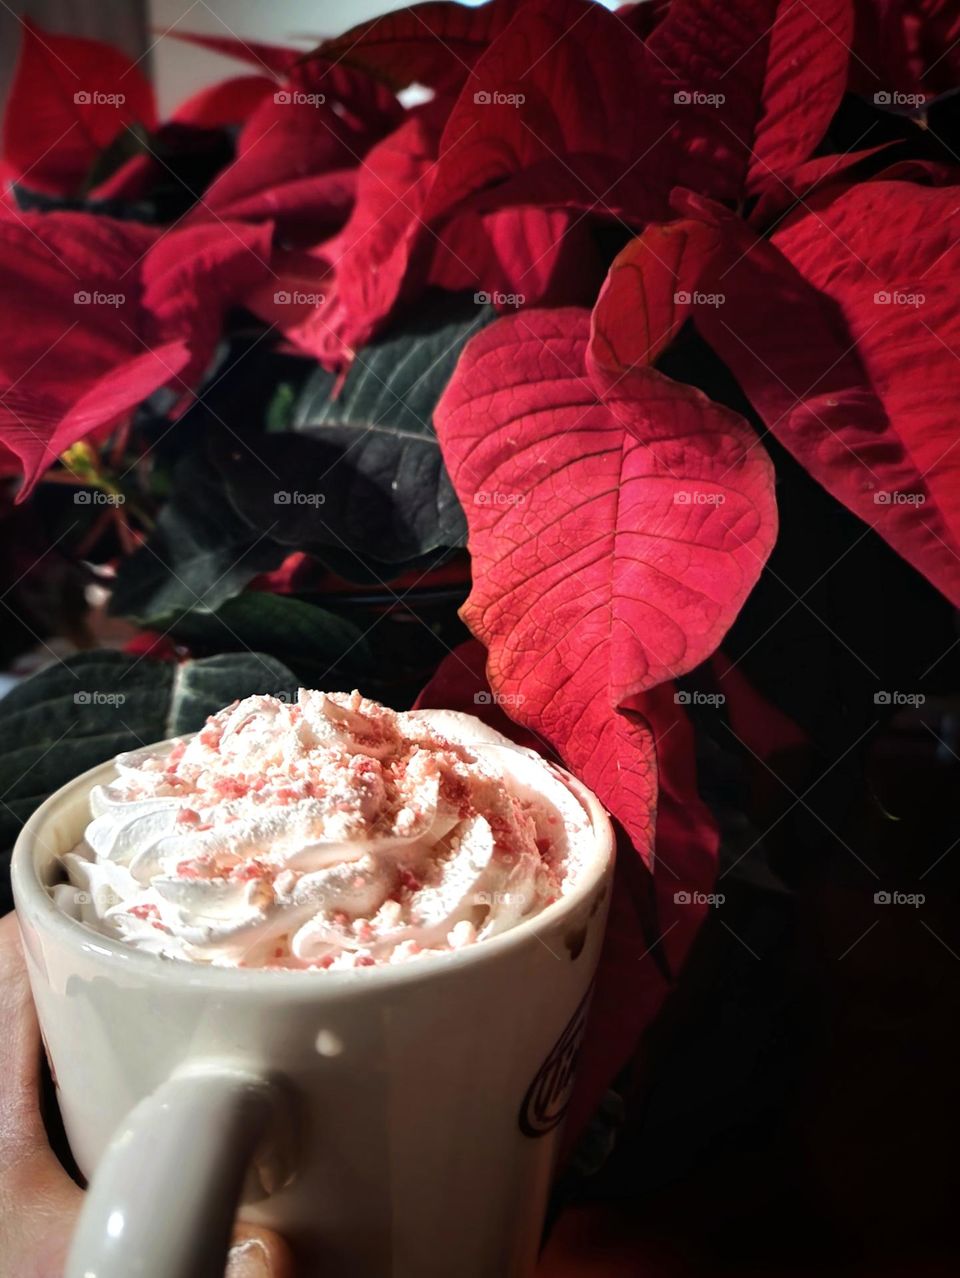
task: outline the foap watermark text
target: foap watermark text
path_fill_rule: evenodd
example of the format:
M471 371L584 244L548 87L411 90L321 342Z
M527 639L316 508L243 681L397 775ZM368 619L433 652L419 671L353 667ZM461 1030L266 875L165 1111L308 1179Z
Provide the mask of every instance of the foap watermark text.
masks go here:
M475 105L495 105L522 106L526 100L526 96L521 93L508 93L497 90L477 90L472 97Z
M511 694L505 694L488 691L480 691L474 694L475 705L521 706L526 699L524 695L519 693Z
M74 693L73 698L75 704L85 706L89 705L118 707L124 705L126 700L126 694L97 690L82 690Z
M694 691L678 690L674 695L674 704L688 706L707 706L716 708L725 704L726 700L725 694Z
M305 492L297 490L279 490L274 492L273 499L275 505L304 506L312 506L317 507L325 504L325 494L317 492Z

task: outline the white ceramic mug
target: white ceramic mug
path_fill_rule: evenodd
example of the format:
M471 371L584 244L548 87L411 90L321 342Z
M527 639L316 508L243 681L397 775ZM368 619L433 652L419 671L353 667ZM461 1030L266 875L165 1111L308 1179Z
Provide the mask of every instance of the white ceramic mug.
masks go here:
M389 967L311 973L218 968L157 958L98 935L59 910L47 889L62 877L57 858L78 843L89 819L89 789L113 779L112 763L83 774L46 801L25 824L13 856L13 884L32 988L72 1152L90 1185L68 1263L67 1278L203 1278L221 1273L235 1214L275 1229L291 1242L306 1275L332 1278L528 1278L535 1265L558 1129L566 1105L606 918L614 849L610 823L596 798L564 773L562 777L589 812L597 835L592 857L576 887L534 918L463 951Z

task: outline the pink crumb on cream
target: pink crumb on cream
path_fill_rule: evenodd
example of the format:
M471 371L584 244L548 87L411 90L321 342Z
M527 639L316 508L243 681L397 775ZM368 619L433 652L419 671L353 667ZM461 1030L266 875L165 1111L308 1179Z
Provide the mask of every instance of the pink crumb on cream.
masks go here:
M118 780L105 791L107 814L121 831L150 800L150 816L134 854L150 876L131 877L129 893L108 909L105 928L136 944L144 942L144 922L169 935L161 954L226 965L291 969L355 968L410 960L424 954L464 949L521 921L561 896L569 863L569 815L575 827L583 809L535 754L477 736L470 717L395 712L359 695L301 691L296 705L268 696L251 696L211 717L193 740L174 742L165 754L143 750L118 758ZM550 786L567 798L547 799Z

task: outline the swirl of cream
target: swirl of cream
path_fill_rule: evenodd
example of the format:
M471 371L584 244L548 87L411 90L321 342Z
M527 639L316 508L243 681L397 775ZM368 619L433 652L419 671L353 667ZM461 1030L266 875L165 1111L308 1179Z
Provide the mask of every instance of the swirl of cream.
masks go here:
M115 780L91 791L91 820L80 845L62 858L68 881L53 889L60 906L99 932L165 957L232 966L306 968L363 967L461 947L508 929L554 900L574 878L592 839L591 817L551 765L467 715L437 711L394 712L359 695L301 690L295 705L263 695L248 698L214 715L196 736L117 757Z

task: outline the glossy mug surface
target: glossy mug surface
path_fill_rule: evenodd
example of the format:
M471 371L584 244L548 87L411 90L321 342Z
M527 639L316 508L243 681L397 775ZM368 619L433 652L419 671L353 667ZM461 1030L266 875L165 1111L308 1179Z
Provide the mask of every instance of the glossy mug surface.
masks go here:
M72 1152L90 1183L66 1278L201 1278L220 1271L234 1213L280 1231L293 1245L305 1273L332 1278L523 1278L533 1273L558 1131L569 1094L606 918L614 850L610 821L592 794L565 773L562 777L590 813L597 839L577 886L529 921L457 953L357 971L292 972L220 968L157 958L102 937L58 910L46 889L59 878L58 857L81 840L87 820L89 790L112 779L112 763L83 774L46 801L24 826L13 857L14 889L32 988Z

